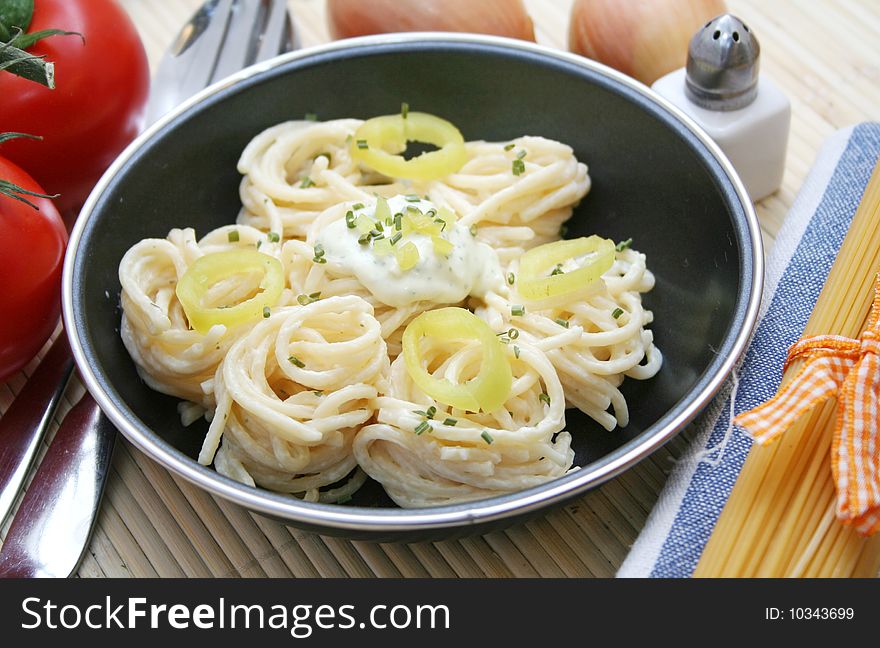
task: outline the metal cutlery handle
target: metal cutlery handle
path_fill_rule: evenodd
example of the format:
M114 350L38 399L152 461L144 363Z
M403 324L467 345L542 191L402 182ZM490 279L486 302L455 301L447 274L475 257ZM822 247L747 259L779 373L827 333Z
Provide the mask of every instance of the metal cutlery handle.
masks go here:
M117 431L100 409L90 394L86 393L67 415L48 450L20 506L0 551L0 577L67 577L75 571L82 557L93 527L109 469Z
M62 332L57 339L7 411L0 420L0 528L4 524L23 485L41 442L52 421L56 409L73 369L73 362L66 335Z

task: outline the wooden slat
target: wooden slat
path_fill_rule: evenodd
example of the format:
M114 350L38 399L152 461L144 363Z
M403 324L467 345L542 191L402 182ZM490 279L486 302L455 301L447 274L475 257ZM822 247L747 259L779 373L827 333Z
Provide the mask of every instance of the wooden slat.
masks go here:
M612 576L643 525L675 461L684 453L691 434L688 430L631 470L570 504L530 523L480 537L410 545L381 545L323 537L293 529L217 499L174 476L123 441L117 451L106 498L91 545L78 574L83 577L170 576L419 577ZM860 121L880 118L880 68L876 52L880 36L880 4L855 0L826 0L794 3L757 0L728 0L729 7L753 26L762 44L762 70L773 77L792 99L793 118L783 188L757 205L764 241L769 247L822 143L835 130ZM196 9L202 0L120 0L137 24L153 68L181 25ZM525 0L535 23L538 43L565 48L571 0ZM290 6L303 47L328 41L323 0L291 0ZM36 365L38 359L0 387L0 413L6 410ZM75 380L58 413L62 417L83 390Z

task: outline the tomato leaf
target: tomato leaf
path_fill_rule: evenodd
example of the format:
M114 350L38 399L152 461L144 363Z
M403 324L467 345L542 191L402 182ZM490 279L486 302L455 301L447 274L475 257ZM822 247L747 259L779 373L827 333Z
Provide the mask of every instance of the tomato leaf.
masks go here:
M12 38L16 28L23 32L27 30L31 23L34 6L33 0L0 0L0 41L7 42Z

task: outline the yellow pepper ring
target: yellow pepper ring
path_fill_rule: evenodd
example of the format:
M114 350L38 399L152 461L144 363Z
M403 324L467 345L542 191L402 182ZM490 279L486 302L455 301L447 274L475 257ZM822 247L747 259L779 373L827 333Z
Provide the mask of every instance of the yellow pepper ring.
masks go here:
M469 311L458 307L448 307L424 312L413 320L406 328L402 340L405 363L409 375L422 391L437 401L462 410L491 412L497 410L508 398L512 383L512 371L502 343L485 322ZM422 338L428 336L443 340L473 339L480 343L483 356L478 375L462 384L455 384L448 380L433 378L422 365L419 344Z
M399 114L378 117L365 121L355 133L351 145L351 154L354 159L389 177L426 181L444 177L459 170L467 160L463 136L453 124L436 116L419 112L409 112L406 118ZM408 160L398 153L405 151L408 140L436 145L439 150L427 152Z
M264 315L264 309L275 305L279 299L284 285L283 267L279 260L254 250L234 250L209 254L199 258L188 268L177 284L176 293L191 327L199 333L206 334L212 326L220 324L228 327L258 319ZM264 273L259 285L261 291L250 298L235 305L219 307L203 307L203 299L208 290L219 281L248 271L259 271Z
M581 291L600 278L613 264L615 256L615 245L613 241L594 235L575 239L552 242L534 248L524 253L520 260L517 282L517 291L524 300L536 302L550 298L562 297ZM553 275L548 275L556 265L586 254L591 254L578 269Z

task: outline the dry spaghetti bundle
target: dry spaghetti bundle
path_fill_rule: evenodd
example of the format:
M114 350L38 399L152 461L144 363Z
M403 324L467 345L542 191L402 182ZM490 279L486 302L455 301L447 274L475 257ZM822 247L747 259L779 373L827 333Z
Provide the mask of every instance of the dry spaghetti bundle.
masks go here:
M791 577L875 577L880 569L880 533L869 536L858 533L871 531L871 515L845 518L846 486L857 489L872 488L840 468L840 458L850 452L845 464L859 460L877 463L877 438L859 448L858 438L852 449L841 437L838 420L840 398L865 398L858 387L847 395L845 383L840 397L827 400L800 416L779 441L769 445L754 445L695 572L694 576ZM844 361L847 365L871 345L858 340L876 339L876 332L862 333L876 325L877 312L872 313L877 273L880 269L880 164L872 176L839 253L803 334L805 339L793 348L777 399L794 393L791 386L808 385L817 378L804 370L805 364L822 358L831 377ZM775 416L794 415L800 410L787 411L780 399L752 411L762 415L737 417L751 429L770 423ZM825 356L817 345L839 347ZM876 409L866 422L876 424ZM800 352L809 346L816 347L805 353ZM849 380L856 385L859 375Z

